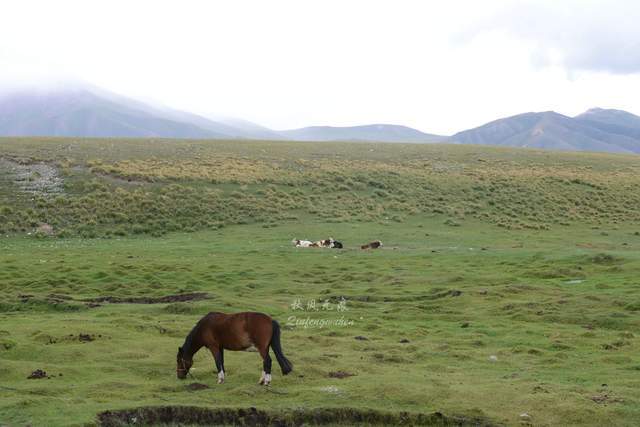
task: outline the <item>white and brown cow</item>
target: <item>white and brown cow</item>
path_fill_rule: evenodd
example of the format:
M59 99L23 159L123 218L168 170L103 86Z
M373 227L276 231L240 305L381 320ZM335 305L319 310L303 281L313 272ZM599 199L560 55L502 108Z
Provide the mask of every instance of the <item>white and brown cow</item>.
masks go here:
M297 247L305 248L312 247L314 244L314 242L307 240L305 240L293 239L292 242L296 248Z
M330 248L341 248L343 247L342 243L335 240L331 237L327 239L323 239L318 241L313 242L308 240L301 240L295 239L291 241L296 247L309 248L307 247Z

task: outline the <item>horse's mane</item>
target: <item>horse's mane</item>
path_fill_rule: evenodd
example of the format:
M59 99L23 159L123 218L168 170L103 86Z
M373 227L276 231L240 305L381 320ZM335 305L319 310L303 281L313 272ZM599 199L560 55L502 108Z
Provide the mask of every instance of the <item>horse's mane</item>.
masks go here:
M199 320L189 333L185 339L185 341L182 347L183 354L192 354L191 349L192 349L193 341L204 321L210 316L218 312L210 312Z

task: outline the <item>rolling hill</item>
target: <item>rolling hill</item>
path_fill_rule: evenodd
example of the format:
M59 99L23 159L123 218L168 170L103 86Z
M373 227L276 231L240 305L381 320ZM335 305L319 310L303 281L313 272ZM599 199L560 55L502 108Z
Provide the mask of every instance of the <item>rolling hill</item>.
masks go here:
M640 153L640 117L621 110L593 108L575 117L570 117L551 111L525 113L492 121L481 126L448 136L426 133L410 127L392 124L371 124L341 127L327 126L314 126L278 131L242 119L212 116L208 117L166 107L154 105L116 94L87 84L74 83L54 88L24 89L0 94L0 136L22 136L147 138L223 139L287 140L304 141L352 141L375 142L426 143L442 142L447 143L533 148L568 151L594 151L618 153Z
M278 132L243 119L220 117L206 117L187 112L142 102L89 85L75 83L54 88L22 89L0 95L0 136L50 136L73 137L128 137L149 138L153 137L199 139L316 140L320 141L341 140L404 142L432 142L443 138L403 126L391 125L369 125L344 128L324 127L314 127Z
M625 111L613 109L593 108L577 116L576 119L594 124L618 126L622 128L633 129L640 129L640 117Z
M640 153L640 118L624 111L614 110L593 109L573 118L552 111L522 114L493 121L479 127L457 133L450 138L451 142L463 144L476 144L572 151L598 151L620 153Z
M345 127L317 126L306 127L298 129L281 131L280 133L288 138L293 140L312 141L373 141L396 142L440 142L447 138L444 136L425 133L409 127L390 124L373 124L368 125Z
M232 138L274 138L276 134L245 121L236 126L211 120L195 114L168 108L154 106L87 85L74 85L69 87L50 89L25 89L3 94L0 98L0 136L59 136L82 137L142 137L227 139Z

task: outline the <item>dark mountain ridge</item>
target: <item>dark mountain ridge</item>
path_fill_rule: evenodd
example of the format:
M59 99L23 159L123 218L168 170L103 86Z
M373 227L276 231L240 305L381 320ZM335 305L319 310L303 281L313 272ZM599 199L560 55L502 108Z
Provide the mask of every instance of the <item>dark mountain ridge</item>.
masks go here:
M624 111L624 120L617 120L621 115L610 113L614 110L593 109L573 118L552 111L521 114L493 121L478 127L457 133L450 138L450 142L465 144L477 144L573 151L598 151L622 153L640 153L640 118ZM638 127L632 127L637 118Z

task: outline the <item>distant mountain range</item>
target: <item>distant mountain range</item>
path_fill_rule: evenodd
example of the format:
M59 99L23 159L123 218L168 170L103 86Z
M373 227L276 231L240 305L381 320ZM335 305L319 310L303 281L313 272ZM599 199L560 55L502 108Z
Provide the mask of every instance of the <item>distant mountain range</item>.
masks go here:
M457 133L447 140L462 144L477 144L573 151L597 151L627 153L640 153L640 117L624 111L594 108L573 118L553 112L526 113L493 121L479 127Z
M51 90L24 90L11 92L0 97L0 136L53 136L86 137L152 137L175 138L278 138L277 134L265 128L263 133L259 126L251 124L236 125L217 122L201 116L181 111L154 106L89 86L77 86Z
M373 141L396 142L411 142L415 143L426 142L439 142L443 141L448 137L444 136L425 133L418 130L404 126L388 124L373 124L358 126L346 127L314 126L297 129L280 131L280 133L289 139L304 141Z
M448 136L425 133L409 127L391 124L375 124L346 127L314 126L297 129L276 131L245 120L230 118L210 118L182 111L156 106L112 93L92 86L78 84L56 89L38 89L14 91L0 96L0 136L133 137L286 140L311 141L362 141L424 143L441 142L463 144L474 144L576 151L600 151L622 153L640 153L640 117L624 111L594 108L573 118L552 111L526 113L493 121L481 126Z

